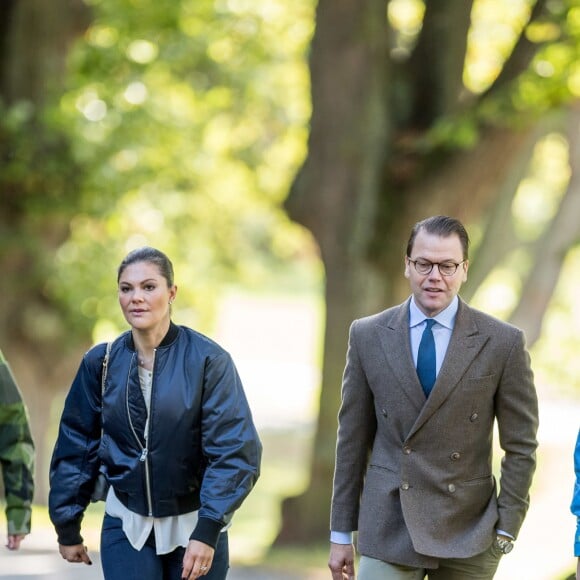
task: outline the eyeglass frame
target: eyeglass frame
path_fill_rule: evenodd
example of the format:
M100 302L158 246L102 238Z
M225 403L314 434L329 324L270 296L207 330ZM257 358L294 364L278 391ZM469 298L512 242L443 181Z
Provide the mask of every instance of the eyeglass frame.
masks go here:
M452 260L446 260L442 262L432 262L423 258L418 258L417 260L413 260L407 256L408 262L412 263L414 267L416 272L420 275L429 275L432 271L434 266L437 266L438 271L441 276L448 277L452 277L457 273L459 266L467 262L465 259L458 263L457 263ZM439 267L443 264L455 265L455 272L448 274L443 273ZM417 268L417 261L421 260L430 264L429 270L425 272L420 272Z

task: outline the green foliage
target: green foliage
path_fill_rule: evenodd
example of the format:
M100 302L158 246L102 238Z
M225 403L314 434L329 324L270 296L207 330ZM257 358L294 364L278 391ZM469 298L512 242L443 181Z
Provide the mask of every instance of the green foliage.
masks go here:
M174 260L180 291L176 309L179 320L206 328L210 324L218 289L235 280L255 288L268 282L285 261L294 259L300 272L306 248L312 247L302 231L288 220L279 207L299 163L305 155L308 79L304 55L313 25L312 2L304 0L288 4L280 0L255 2L194 0L170 1L135 0L93 0L94 22L71 55L69 87L61 99L58 113L68 128L76 163L84 168L78 210L70 222L70 238L59 250L50 288L80 319L108 321L108 329L123 327L114 304L116 266L127 251L144 243L162 248Z
M573 101L580 96L580 7L575 0L560 0L549 2L543 19L526 24L535 0L515 0L507 4L502 0L474 0L464 72L465 93L462 98L464 106L459 113L439 118L432 127L416 144L418 152L427 152L437 149L468 149L477 145L482 125L518 125L545 114L556 108ZM521 30L536 52L527 70L496 92L493 98L480 98L496 81L512 51ZM420 29L415 20L422 16L423 3L418 0L398 0L393 5L396 9L390 10L391 20L401 38L397 42L411 47Z

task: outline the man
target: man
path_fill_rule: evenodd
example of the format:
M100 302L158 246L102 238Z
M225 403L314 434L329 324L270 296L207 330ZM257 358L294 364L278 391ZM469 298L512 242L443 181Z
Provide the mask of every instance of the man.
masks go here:
M329 562L333 580L353 579L355 554L351 532L357 530L360 559L359 580L470 580L486 580L494 577L501 556L510 552L528 507L529 490L534 472L538 410L532 371L522 331L467 306L457 295L467 277L469 237L459 220L437 215L416 224L409 239L404 269L413 295L403 304L352 323L342 390L331 520L331 548ZM496 419L503 456L498 492L492 472L492 435Z
M8 365L0 350L0 463L2 471L6 500L7 538L7 547L11 550L18 550L23 539L30 531L31 517L31 509L34 488L33 484L34 448L28 421L27 412L17 385Z

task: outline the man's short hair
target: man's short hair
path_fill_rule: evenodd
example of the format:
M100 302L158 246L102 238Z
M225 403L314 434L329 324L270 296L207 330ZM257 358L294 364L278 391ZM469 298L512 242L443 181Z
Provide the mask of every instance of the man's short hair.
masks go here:
M459 237L463 251L463 259L468 260L469 243L470 243L468 234L462 223L458 220L452 217L439 215L430 217L416 223L413 228L410 235L407 246L407 257L411 257L411 255L415 239L420 230L425 230L428 234L437 235L441 237L448 237L455 234Z

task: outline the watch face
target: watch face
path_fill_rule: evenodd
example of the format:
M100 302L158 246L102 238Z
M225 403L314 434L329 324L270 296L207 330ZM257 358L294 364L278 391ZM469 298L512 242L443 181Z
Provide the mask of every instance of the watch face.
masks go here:
M497 544L500 550L505 554L507 554L511 552L513 548L513 544L511 541L503 539L497 539Z

